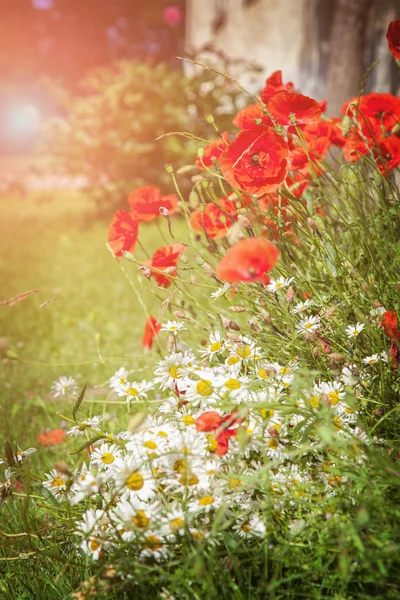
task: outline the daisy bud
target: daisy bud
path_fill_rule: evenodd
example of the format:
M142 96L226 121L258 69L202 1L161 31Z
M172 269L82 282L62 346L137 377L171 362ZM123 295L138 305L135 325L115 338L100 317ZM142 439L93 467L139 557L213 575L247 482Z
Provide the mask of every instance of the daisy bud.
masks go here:
M170 334L168 338L167 346L168 352L172 352L173 348L174 350L175 342L175 336L172 334Z
M186 317L185 313L184 313L180 311L175 311L173 312L174 316L175 316L180 319L185 319Z
M289 303L293 302L295 293L292 287L289 287L286 294L286 301Z
M161 216L168 217L169 215L169 210L165 207L160 207L159 210Z
M247 310L244 307L240 306L231 306L230 309L231 311L239 313L241 312L245 312Z
M151 275L151 270L146 266L139 266L138 269L143 275L145 278L150 279Z
M212 124L216 123L215 122L213 115L210 113L208 114L204 117L207 123Z
M164 167L167 173L172 174L173 174L174 170L172 165L169 163L165 163L165 167Z
M345 115L342 120L341 126L342 134L345 136L347 136L350 132L352 124L351 118L347 115Z
M307 217L307 222L310 228L315 231L318 231L318 226L314 219L308 218Z

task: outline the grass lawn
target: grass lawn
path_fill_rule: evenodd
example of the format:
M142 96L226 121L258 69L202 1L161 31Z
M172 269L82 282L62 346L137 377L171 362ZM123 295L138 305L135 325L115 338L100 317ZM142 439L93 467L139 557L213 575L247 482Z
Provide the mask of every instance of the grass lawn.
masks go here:
M0 306L0 329L2 365L0 377L2 387L0 429L0 436L9 435L24 448L37 444L37 435L45 428L60 427L60 420L56 412L71 412L65 400L55 400L49 393L51 382L62 375L72 375L82 387L86 382L89 387L106 381L116 368L123 365L143 369L150 359L143 354L140 343L145 317L144 313L130 284L105 245L108 223L93 218L89 202L81 193L65 191L43 197L38 193L22 197L1 198L0 247L1 301L30 290L40 291L11 306ZM157 227L151 224L142 226L140 238L150 253L157 247L166 243ZM160 301L152 287L145 282L144 286L138 286L148 310L158 313ZM122 261L134 284L138 282L136 267L131 263ZM57 298L43 307L39 305L53 298Z

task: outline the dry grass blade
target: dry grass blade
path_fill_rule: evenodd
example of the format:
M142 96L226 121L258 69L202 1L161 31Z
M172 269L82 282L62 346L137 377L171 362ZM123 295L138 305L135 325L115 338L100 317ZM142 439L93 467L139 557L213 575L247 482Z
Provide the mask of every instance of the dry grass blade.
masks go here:
M0 306L10 306L15 304L25 299L31 295L39 292L39 290L31 290L26 292L25 292L4 300L0 302Z

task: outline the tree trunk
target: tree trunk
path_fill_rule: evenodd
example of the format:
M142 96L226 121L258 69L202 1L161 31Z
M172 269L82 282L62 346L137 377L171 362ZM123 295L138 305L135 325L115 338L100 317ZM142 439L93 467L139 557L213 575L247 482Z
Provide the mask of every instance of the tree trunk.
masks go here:
M362 79L365 73L364 56L365 41L369 10L374 0L336 0L330 41L329 54L326 82L326 95L328 103L328 114L333 115L340 115L341 107L344 102L356 96L359 92Z

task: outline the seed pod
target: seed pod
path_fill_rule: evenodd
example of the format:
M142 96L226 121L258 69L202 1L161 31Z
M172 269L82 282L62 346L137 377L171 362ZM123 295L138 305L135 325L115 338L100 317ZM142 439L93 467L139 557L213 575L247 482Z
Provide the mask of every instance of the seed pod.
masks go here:
M168 217L169 215L169 210L165 207L160 207L159 210L161 216Z
M173 174L174 170L172 165L169 163L165 163L165 169L169 174Z

